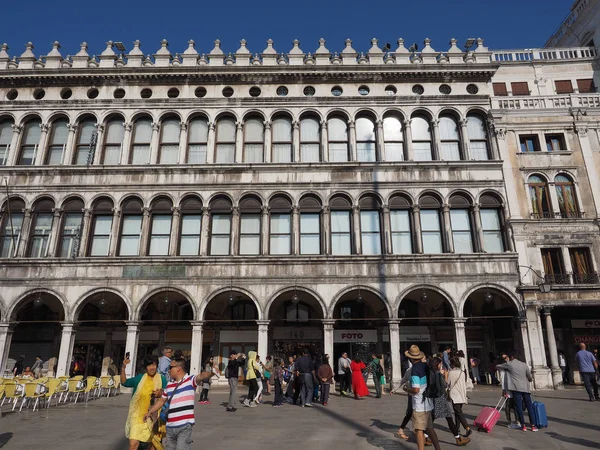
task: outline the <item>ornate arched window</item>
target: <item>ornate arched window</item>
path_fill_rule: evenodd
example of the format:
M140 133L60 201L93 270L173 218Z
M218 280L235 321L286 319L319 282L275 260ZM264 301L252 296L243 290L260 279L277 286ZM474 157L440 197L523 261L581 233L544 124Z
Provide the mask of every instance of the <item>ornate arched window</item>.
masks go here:
M476 160L486 160L490 159L488 137L485 122L479 114L469 114L467 117L467 130L469 138L471 159Z
M123 256L138 256L140 252L141 235L143 216L142 214L143 206L142 202L138 198L133 198L124 202L122 208L122 212L123 216L122 220L118 255Z
M67 139L69 131L68 130L68 122L66 118L59 118L52 123L50 137L45 162L46 165L59 165L63 164L63 159L66 147Z
M272 161L275 163L290 163L293 159L292 134L292 122L288 117L280 116L274 119L271 126L272 138Z
M188 143L187 162L190 164L202 164L206 163L207 157L208 133L209 126L208 125L208 120L202 117L197 117L189 121L188 130Z
M261 252L261 217L262 205L260 200L253 196L249 196L242 199L239 204L240 220L239 251L239 255L259 255Z
M359 162L373 162L377 160L376 151L376 143L375 124L370 118L364 117L359 117L356 121L356 134L357 156Z
M454 117L447 115L440 116L439 124L441 148L441 159L447 161L455 161L461 159L460 142L460 135L458 125Z
M30 229L30 235L28 256L36 258L42 258L47 256L49 248L49 243L53 221L53 217L54 201L46 199L36 202L32 209L32 223Z
M396 116L391 115L385 117L383 121L383 129L386 161L404 161L403 129L401 120Z
M429 120L423 116L414 116L411 121L411 128L414 159L416 161L433 161L432 142L431 130Z
M340 196L335 196L330 200L331 240L332 255L349 255L353 253L352 248L352 206L350 202L346 197Z
M35 118L30 120L25 124L19 153L18 165L34 165L38 150L41 134L41 119Z
M226 197L217 197L211 201L210 208L211 213L210 242L210 255L229 255L231 247L231 232L232 206L231 202Z
M531 203L532 217L537 218L552 218L552 210L550 206L548 194L548 187L545 179L537 175L531 175L528 180L528 184Z
M66 201L62 206L63 212L61 220L60 237L58 255L63 258L79 256L77 254L81 237L84 202L77 198Z
M14 124L13 120L5 118L0 120L0 166L6 165L8 160L13 133L12 125Z
M124 129L123 118L119 117L114 117L106 123L104 140L103 157L102 161L104 165L119 165L121 162L121 157L124 133Z
M148 117L143 117L136 120L133 127L132 141L130 159L130 164L150 164L150 151L152 136L152 120Z
M107 199L99 199L95 201L92 210L93 215L92 218L91 233L89 247L89 256L106 256L109 254L113 219L113 204L111 200Z
M419 201L420 207L421 231L421 235L423 247L423 253L429 254L444 253L442 233L441 203L437 198L431 195L425 195Z
M580 216L575 189L575 186L571 178L566 175L562 174L555 177L555 186L561 218L575 218Z
M181 202L180 210L181 216L181 228L179 248L179 255L192 256L197 256L200 252L200 246L202 223L202 203L197 197L188 197Z
M377 255L382 254L381 229L381 206L379 200L374 196L369 195L361 198L359 202L360 212L361 241L362 253L366 255Z
M0 227L0 257L4 258L13 257L16 255L20 239L24 216L25 203L20 199L13 198L9 202L5 202L2 208L2 213Z
M233 118L229 117L224 117L218 120L216 130L216 148L215 163L235 163L236 132L236 124Z
M304 116L300 122L300 156L301 162L321 162L320 149L321 144L320 141L320 125L318 119L312 116Z
M162 197L154 200L151 205L151 221L149 243L149 249L148 254L151 256L164 256L169 255L170 240L171 236L172 212L172 203L170 199Z
M505 242L504 220L501 202L494 196L485 194L480 197L480 214L483 237L483 251L490 253L499 253L504 252L506 247Z
M170 117L163 120L161 124L161 133L159 153L159 160L160 164L177 164L179 153L179 145L181 129L181 124L178 118L174 117Z
M308 195L302 198L299 203L300 221L300 254L306 255L315 254L321 254L321 214L322 206L320 200L316 197Z
M409 199L403 196L397 195L392 197L389 204L390 210L391 233L392 239L392 254L409 254L413 253L412 236L412 225L410 209L411 209L411 203Z
M291 211L292 206L288 198L281 196L275 196L269 201L270 213L270 228L269 232L270 236L270 254L275 255L289 255L292 251L292 234Z
M263 120L257 117L250 117L245 120L244 127L244 148L243 161L246 163L260 163L264 162L264 127Z
M450 198L450 216L453 242L455 253L471 253L474 251L471 212L471 202L467 197L460 195L455 195Z
M328 119L328 125L329 156L329 162L345 162L349 161L348 129L346 120L340 117L335 116Z

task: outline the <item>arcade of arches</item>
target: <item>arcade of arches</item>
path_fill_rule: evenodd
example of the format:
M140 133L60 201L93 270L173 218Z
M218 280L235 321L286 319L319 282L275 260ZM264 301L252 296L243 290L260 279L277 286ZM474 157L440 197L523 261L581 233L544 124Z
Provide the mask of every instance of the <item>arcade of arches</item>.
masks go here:
M492 287L482 287L470 293L462 305L457 305L443 292L431 286L415 287L403 295L396 310L372 287L365 285L352 286L340 292L328 306L313 290L300 286L287 287L274 295L264 307L249 291L231 285L218 291L198 308L184 292L170 286L152 291L134 307L118 291L108 287L96 289L78 302L73 311L65 310L62 299L50 291L36 290L21 298L9 311L9 319L1 321L2 371L9 369L19 355L26 355L25 365L30 365L37 354L44 360L49 374L72 374L74 360L80 361L83 375L115 374L127 352L139 370L145 355L159 354L163 346L180 349L189 360L192 373L200 369L202 359L214 354L220 371L226 367L229 350L245 351L256 350L263 357L267 355L286 357L307 349L314 355L325 353L332 355L334 364L343 351L367 361L372 353L383 354L392 380L398 381L403 371L404 351L412 344L417 344L428 354L437 352L447 344L482 360L482 373L487 369L488 355L513 349L524 355L528 355L527 332L516 304L505 293Z

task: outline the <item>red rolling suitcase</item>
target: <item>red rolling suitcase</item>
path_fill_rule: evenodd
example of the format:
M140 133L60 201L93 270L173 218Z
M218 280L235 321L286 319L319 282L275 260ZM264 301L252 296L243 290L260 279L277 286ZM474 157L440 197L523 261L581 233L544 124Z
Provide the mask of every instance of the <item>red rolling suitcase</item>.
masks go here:
M484 407L481 411L477 417L474 422L474 426L480 430L484 430L488 433L490 433L498 421L500 417L500 412L504 406L508 398L503 396L499 401L495 408L489 407Z

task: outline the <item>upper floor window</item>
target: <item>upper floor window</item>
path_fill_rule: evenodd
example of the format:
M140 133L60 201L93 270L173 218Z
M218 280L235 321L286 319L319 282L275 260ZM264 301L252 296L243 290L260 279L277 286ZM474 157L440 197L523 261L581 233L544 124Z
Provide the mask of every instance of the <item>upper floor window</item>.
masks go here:
M563 262L562 251L560 248L543 248L541 251L543 266L546 280L554 284L569 284L570 281Z
M260 199L250 196L243 198L240 202L240 218L239 255L259 255L261 252L261 205Z
M588 79L577 79L577 85L579 93L594 93L596 92L596 88L594 84L594 82L592 78Z
M415 161L429 161L433 160L431 131L429 122L424 116L416 116L411 119L411 124L414 158Z
M380 218L380 202L373 196L366 196L361 198L359 203L360 209L360 218L362 253L366 255L380 255L382 252Z
M492 83L493 87L493 91L495 96L508 96L508 92L507 90L506 83L502 82L494 82L496 83Z
M142 213L143 205L139 199L131 199L124 202L122 209L123 214L119 247L119 256L138 256L140 252L141 237L141 233L143 217Z
M79 198L66 201L63 205L62 223L60 230L60 238L58 255L63 258L73 257L77 256L78 245L80 241L81 229L83 217L83 212L84 204Z
M526 96L530 95L530 91L528 86L528 82L512 82L511 85L512 95L515 96Z
M185 256L200 255L201 225L202 227L202 204L199 199L193 197L189 197L181 202L180 210L181 216L181 232L179 250L179 255Z
M441 159L447 161L455 161L461 159L460 150L460 136L457 122L453 117L446 115L440 117L440 121L439 125L441 146Z
M351 204L345 197L338 196L331 199L330 205L331 211L330 215L331 225L331 247L333 255L348 255L352 254L352 237Z
M519 138L521 151L522 153L533 152L539 152L540 150L539 140L537 135L520 135Z
M231 118L226 117L218 120L216 130L216 148L215 163L234 163L235 159L236 135L236 122Z
M57 119L52 124L51 132L45 164L50 165L59 165L63 164L63 160L68 134L68 123L67 119Z
M31 119L25 124L19 155L18 165L33 165L35 162L41 135L41 119Z
M0 121L0 167L7 164L13 133L12 127L13 123L11 119L5 119Z
M244 162L249 163L260 163L264 162L264 125L261 119L255 117L246 119L244 126Z
M376 161L376 146L375 123L370 119L365 117L361 117L356 120L356 127L357 157L359 162L372 162Z
M273 120L271 129L272 133L272 161L275 163L289 163L293 161L292 140L292 123L290 119L286 117L278 117Z
M480 199L480 214L483 237L482 250L489 253L500 253L505 251L504 238L504 229L502 211L502 206L496 197L489 195L483 195Z
M289 255L292 251L292 243L291 204L288 198L280 196L276 196L269 202L270 210L270 254L281 255Z
M210 242L210 255L229 255L231 248L231 232L232 206L230 200L224 197L216 197L210 204L211 211Z
M564 218L568 218L579 217L579 212L574 184L571 178L565 175L558 175L555 179L555 185L560 215Z
M411 216L410 212L411 204L409 200L403 196L395 195L390 201L390 220L391 224L392 252L394 254L409 254L413 253Z
M555 83L556 94L569 94L574 92L573 90L573 86L571 80L556 80Z
M383 120L383 128L385 152L385 157L387 161L404 161L403 129L401 120L395 116L386 116Z
M181 125L179 119L171 117L162 121L159 154L159 160L160 164L177 164L179 153L179 145L181 129Z
M443 243L441 221L441 204L438 199L430 195L425 195L420 200L421 235L422 235L423 252L427 254L443 253Z
M528 184L531 202L532 213L532 217L537 218L550 218L552 214L548 197L548 190L546 180L536 175L531 175L528 180Z
M29 255L30 257L41 258L47 256L49 243L53 220L53 215L54 203L50 200L41 200L34 205L32 209L32 222L30 234Z
M348 137L347 124L345 120L339 117L331 117L328 121L329 158L329 162L345 162L349 161L349 154Z
M551 152L552 151L566 151L566 146L564 136L563 134L546 134L545 137L547 151Z
M209 129L208 121L204 118L198 117L191 120L188 127L188 145L187 162L190 164L206 164L207 156L208 133Z
M310 196L305 196L299 201L300 215L300 254L321 254L321 204L317 197Z
M573 280L575 284L599 284L598 273L594 273L593 269L591 256L589 248L582 247L584 248L569 248L569 254L573 271Z
M471 206L470 202L466 197L459 195L453 195L450 200L450 219L455 253L472 253L474 249L471 218Z
M121 160L122 145L124 134L124 126L122 118L113 118L106 123L105 133L103 155L103 165L116 165L120 164Z
M77 165L86 165L90 154L90 146L93 134L96 130L95 119L91 118L83 120L79 123L75 154L73 162Z
M286 322L287 321L308 323L310 319L310 307L303 303L294 304L293 302L290 302L285 305Z
M478 114L469 114L467 117L467 130L469 137L471 159L476 160L489 160L489 149L487 132L484 120Z
M152 122L150 118L140 118L134 123L132 143L132 153L130 159L130 164L150 164L150 150L152 135Z
M89 252L90 256L107 256L109 253L111 237L111 233L113 218L113 202L107 199L100 199L95 202L92 213L93 212L91 228L91 234L89 248Z
M16 256L17 251L21 237L21 233L24 216L25 203L19 199L12 199L8 202L5 202L2 209L2 213L0 225L0 257L5 258Z
M161 198L154 200L151 206L151 216L150 235L149 250L148 254L151 256L164 256L169 254L170 241L171 235L172 213L172 204L170 200L166 198Z
M300 156L301 162L318 162L321 160L320 153L320 127L319 122L315 117L308 116L301 119L300 124Z

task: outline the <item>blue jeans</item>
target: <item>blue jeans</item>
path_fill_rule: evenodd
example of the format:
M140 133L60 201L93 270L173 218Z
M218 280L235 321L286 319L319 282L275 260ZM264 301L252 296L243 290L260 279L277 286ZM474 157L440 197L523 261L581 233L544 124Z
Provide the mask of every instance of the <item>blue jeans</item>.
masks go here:
M515 406L517 417L521 425L521 426L525 426L523 407L523 400L525 401L531 425L535 425L534 424L533 402L532 402L530 393L522 392L512 391L513 398L515 402Z
M180 427L172 428L174 427L167 427L166 432L166 443L165 450L191 450L192 446L192 424L187 424Z
M313 377L311 373L305 373L300 375L302 384L300 397L301 401L301 405L305 405L307 403L311 403L312 401L314 387L313 386Z

